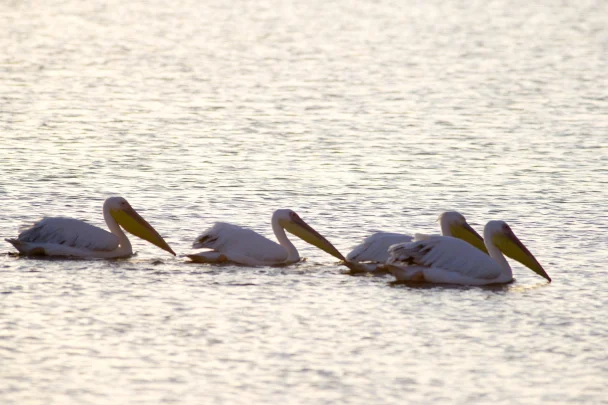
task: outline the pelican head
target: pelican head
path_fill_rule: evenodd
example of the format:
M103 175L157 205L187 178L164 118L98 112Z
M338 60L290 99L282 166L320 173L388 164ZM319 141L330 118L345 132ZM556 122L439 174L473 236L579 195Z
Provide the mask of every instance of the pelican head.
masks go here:
M511 229L508 224L503 221L489 221L484 231L484 236L488 239L507 256L519 262L529 268L536 273L551 282L551 279L541 265L536 259L516 236Z
M317 247L335 257L341 260L346 260L342 254L324 237L311 227L293 211L288 209L279 209L274 212L273 217L273 223L278 222L280 226L289 232L307 242Z
M128 232L153 244L164 250L169 252L175 256L175 253L155 229L134 210L130 205L127 200L121 197L109 197L104 204L104 212L109 212L116 222Z
M441 225L442 233L445 235L450 235L453 237L461 239L467 242L487 254L488 252L483 239L467 222L465 217L460 213L453 211L449 211L441 214L438 219Z

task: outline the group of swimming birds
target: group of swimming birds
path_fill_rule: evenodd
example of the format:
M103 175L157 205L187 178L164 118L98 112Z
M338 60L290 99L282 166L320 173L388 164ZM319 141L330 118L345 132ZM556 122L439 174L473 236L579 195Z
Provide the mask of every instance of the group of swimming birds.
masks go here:
M196 263L233 263L250 266L283 265L298 262L300 258L298 251L286 235L287 231L337 258L354 273L390 273L399 281L470 285L504 284L513 281L513 274L505 255L521 263L550 282L551 279L536 259L514 234L509 225L502 221L491 221L486 224L482 237L470 226L462 215L456 212L445 212L439 218L442 235L409 235L381 232L371 235L345 257L325 238L311 227L292 210L280 209L274 212L271 222L278 244L252 230L233 224L218 222L195 239L193 248L208 249L200 253L186 256ZM156 230L138 214L123 197L110 197L104 202L103 215L110 232L76 219L61 217L46 217L21 232L16 239L6 239L23 255L34 256L38 255L89 258L113 258L126 257L133 254L132 246L123 229L175 255L175 253Z

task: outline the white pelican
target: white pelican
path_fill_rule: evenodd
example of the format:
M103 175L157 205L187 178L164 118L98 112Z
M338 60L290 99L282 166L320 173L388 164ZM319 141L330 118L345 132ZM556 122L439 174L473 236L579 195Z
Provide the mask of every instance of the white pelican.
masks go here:
M213 250L187 256L194 262L213 263L232 262L245 265L255 266L291 264L300 261L299 252L286 236L285 230L341 260L345 260L342 254L328 241L321 235L302 220L294 211L287 209L280 209L275 211L272 217L272 227L279 244L272 241L252 230L228 223L219 222L199 236L193 243L193 248L207 248Z
M424 281L434 283L469 285L480 285L510 283L513 279L512 270L502 253L521 263L546 279L551 283L551 279L536 259L519 240L508 225L502 221L489 221L484 228L484 237L489 256L465 242L457 238L442 236L433 236L423 240L409 243L394 245L388 250L391 256L389 263L401 262L408 264L404 268L389 266L389 271L400 281Z
M378 232L366 238L359 246L358 244L347 256L346 266L350 268L354 272L359 272L385 270L384 264L389 260L389 249L391 245L406 243L431 237L430 235L417 234L414 236L404 234L384 232ZM465 217L461 214L457 212L444 212L439 217L441 231L443 236L450 236L464 240L475 247L487 254L487 251L482 238L467 222ZM366 265L361 262L368 262L373 265ZM382 264L379 266L374 264Z
M87 258L114 258L130 256L133 252L131 244L121 227L133 234L175 255L173 251L156 230L137 213L123 197L109 197L103 204L103 215L110 232L76 219L61 217L46 217L21 232L17 239L6 239L22 254L31 255L64 256Z

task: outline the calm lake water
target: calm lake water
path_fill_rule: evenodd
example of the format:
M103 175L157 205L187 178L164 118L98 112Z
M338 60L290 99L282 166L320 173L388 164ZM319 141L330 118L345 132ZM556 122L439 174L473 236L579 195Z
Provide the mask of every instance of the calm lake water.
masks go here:
M0 6L0 237L16 237L20 226L46 215L74 216L105 228L100 208L106 196L124 195L182 256L198 234L219 219L249 226L271 237L270 216L276 208L292 208L345 253L373 230L438 233L437 215L445 210L459 210L479 232L490 218L506 220L554 279L552 285L516 263L514 284L493 288L410 287L392 284L393 277L351 277L328 255L296 239L305 262L281 268L192 265L136 238L131 238L138 255L119 261L39 260L10 257L11 246L4 242L0 262L0 400L1 404L216 403L362 404L379 403L606 404L608 396L608 292L606 287L608 254L608 1L577 1L323 1L26 1L12 0Z

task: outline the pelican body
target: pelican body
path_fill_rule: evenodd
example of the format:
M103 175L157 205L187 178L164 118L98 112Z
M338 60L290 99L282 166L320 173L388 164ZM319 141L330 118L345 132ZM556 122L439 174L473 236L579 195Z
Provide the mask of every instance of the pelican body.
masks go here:
M218 263L229 262L252 266L279 265L291 264L300 261L300 256L295 246L287 237L285 230L341 260L345 260L342 254L328 241L299 217L294 211L287 209L280 209L275 211L272 217L272 228L279 243L274 242L252 230L228 223L219 222L201 234L193 243L193 248L206 248L211 250L187 256L194 262L211 263Z
M412 242L416 239L421 239L428 238L428 235L418 234L412 236L404 234L384 232L378 232L368 237L359 245L354 248L347 256L347 260L361 262L386 263L390 257L388 251L390 246L397 244ZM467 222L465 217L457 212L445 212L440 215L439 219L441 231L443 236L452 236L466 241L484 252L487 252L482 238Z
M405 268L390 266L389 271L400 281L423 281L433 283L472 285L505 284L513 281L512 269L503 254L521 263L546 279L551 283L551 279L536 259L515 235L507 223L500 221L489 221L484 228L484 239L489 255L485 254L471 245L457 238L444 236L433 236L423 240L391 246L389 250L390 257L389 264L397 263L405 264Z
M133 254L132 245L121 227L133 234L175 255L173 251L156 230L137 213L123 197L111 197L105 200L103 207L103 215L110 232L77 219L62 217L46 217L21 232L16 239L5 239L10 243L22 254L26 255L47 256L62 256L84 258L112 258L127 257Z
M392 245L401 244L431 238L431 235L419 234L412 236L404 234L384 232L378 232L366 238L361 244L357 246L347 255L347 259L344 264L356 273L363 272L369 272L386 271L388 267L384 265L390 259L389 249ZM468 223L463 215L457 212L443 212L438 219L441 231L443 236L449 236L461 239L487 254L483 239Z

